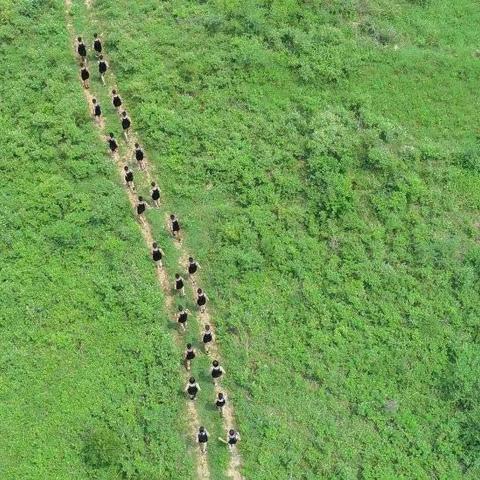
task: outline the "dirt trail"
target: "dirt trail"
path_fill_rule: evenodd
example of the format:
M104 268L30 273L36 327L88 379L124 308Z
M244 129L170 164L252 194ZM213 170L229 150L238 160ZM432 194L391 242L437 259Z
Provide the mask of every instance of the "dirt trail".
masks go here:
M123 166L129 163L135 142L141 143L131 126L128 137L127 150L123 157L116 153L112 155L123 183L124 175ZM163 290L167 309L173 316L174 300L172 288L164 269L156 269L157 279ZM231 400L225 388L216 385L215 389L216 393L221 391L227 395L228 401L225 407L222 420L225 432L236 427L233 407ZM230 451L231 456L227 474L232 480L243 480L240 470L242 462L238 449ZM186 400L186 409L188 417L188 423L191 427L190 437L195 440L199 425L199 418L195 403ZM196 450L197 466L197 478L203 480L208 480L210 476L206 455L201 453L197 446ZM138 222L148 250L150 249L154 239L151 226L146 219ZM65 0L65 6L68 29L75 59L74 41L76 37L71 19L71 0ZM179 265L183 270L187 267L188 256L183 241L172 240L179 253ZM214 335L216 331L208 310L197 315L198 320L202 328L208 323ZM146 156L145 161L145 169L139 171L150 183L155 177L155 173ZM101 140L105 143L107 131L105 127L104 118L99 123L95 122ZM107 88L109 92L114 88L120 91L110 70L107 76ZM210 346L210 358L219 360L222 364L217 344L213 342ZM137 199L136 194L129 189L125 187L132 209L136 207ZM89 108L91 108L93 95L88 89L82 88ZM183 347L182 337L178 333L175 338L178 345ZM87 8L91 14L92 0L84 0ZM165 213L165 222L167 230L169 230L169 216ZM181 370L186 382L189 374ZM123 99L125 110L128 110ZM195 297L195 289L191 290Z
M164 293L165 302L169 313L173 313L174 299L165 270L162 268L156 268L156 275ZM191 427L190 436L192 440L196 439L196 435L200 424L198 414L195 405L192 401L186 400L186 410L188 418L187 423ZM210 480L210 474L206 456L200 452L200 450L197 446L195 453L197 464L197 478L201 480ZM149 250L154 240L150 223L146 219L138 221L139 226L147 247ZM72 4L71 0L65 0L65 10L67 21L67 26L72 46L76 39L71 18L71 8ZM122 158L117 152L111 155L117 167L121 180L124 176L123 166L128 163L128 151ZM106 141L106 132L104 118L99 122L95 122L100 139L104 144ZM137 201L136 196L131 190L125 187L132 209L135 209ZM92 100L94 96L89 89L82 88L88 107L92 106ZM177 334L176 342L180 345L180 336ZM182 375L187 383L187 376L182 370ZM133 135L129 139L129 143L135 141ZM73 52L76 59L76 53L73 46Z

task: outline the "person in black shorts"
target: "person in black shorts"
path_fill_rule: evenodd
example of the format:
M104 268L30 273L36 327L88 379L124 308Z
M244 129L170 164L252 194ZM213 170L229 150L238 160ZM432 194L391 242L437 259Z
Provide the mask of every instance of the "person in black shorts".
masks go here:
M184 362L186 370L189 371L191 368L191 361L195 358L196 354L196 350L193 348L191 343L186 344L186 349L184 353Z
M151 187L152 187L150 191L151 196L154 206L159 207L160 205L160 190L158 186L157 186L155 182L151 182Z
M126 186L132 190L135 190L135 187L133 181L134 178L133 173L126 164L126 166L124 166L125 177L124 175Z
M109 147L112 153L115 153L117 150L118 149L118 145L114 137L114 135L113 133L109 133L109 136L107 137L107 141L109 145Z
M204 330L202 334L202 341L204 346L204 350L207 355L209 354L209 345L213 340L213 335L211 330L210 325L206 324L204 328Z
M157 268L161 268L162 266L162 258L164 255L164 253L161 248L159 248L157 243L153 241L152 248L152 258Z
M207 295L205 294L201 288L197 289L197 305L199 308L201 313L204 313L206 308L206 303L208 299Z
M99 56L98 65L99 72L103 85L105 85L105 79L104 77L107 71L108 67L108 63L104 60L103 55L101 55Z
M240 434L233 429L230 429L227 435L227 443L230 449L233 449L237 443L240 439Z
M183 306L179 306L178 309L177 321L181 328L184 333L186 330L189 311L188 309L184 309Z
M199 444L202 453L205 454L207 451L207 447L208 439L209 435L207 430L202 426L200 426L199 429L197 436L197 440Z
M135 158L138 163L140 169L143 170L145 169L144 158L144 152L143 150L138 143L135 143L135 148L134 152Z
M93 109L93 114L97 123L100 123L101 116L102 114L100 105L95 98L92 99Z
M122 117L121 122L124 135L126 142L128 142L128 132L131 125L131 121L129 117L128 116L126 111L123 111L122 113Z
M144 201L142 196L138 196L138 201L136 207L136 212L138 217L142 223L145 223L145 218L144 216L147 206L146 202Z
M170 219L172 235L180 241L180 226L177 217L173 214L170 215Z
M112 103L114 107L117 111L121 107L122 103L121 97L118 95L115 89L113 89L112 92Z
M196 284L194 277L195 273L197 272L200 267L199 263L194 260L193 257L189 257L188 262L188 271L189 277L192 282L193 286L194 285Z
M181 296L185 296L185 292L184 279L179 275L181 274L176 273L175 276L175 290L180 293Z
M226 404L226 399L227 401L226 395L220 392L219 392L216 399L215 404L216 407L219 411L222 416L223 416L223 410Z
M187 384L185 388L185 392L189 395L190 400L195 400L198 393L201 389L199 385L196 381L194 377L190 377Z
M78 54L81 58L82 63L84 63L86 62L87 52L86 47L81 37L78 37L77 40L77 52Z
M216 386L218 380L223 376L221 375L225 374L225 370L220 366L218 361L214 360L212 363L212 366L210 370L213 381Z
M84 88L88 89L89 87L89 82L90 74L88 69L84 63L81 64L80 74Z
M93 49L98 55L102 53L102 43L97 33L94 33Z

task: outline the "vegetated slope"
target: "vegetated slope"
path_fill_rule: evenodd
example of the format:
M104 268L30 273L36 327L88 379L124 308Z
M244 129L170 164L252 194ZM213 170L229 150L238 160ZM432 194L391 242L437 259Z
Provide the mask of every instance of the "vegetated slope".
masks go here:
M177 200L177 210L189 232L188 242L204 264L231 390L235 398L247 479L477 478L479 474L478 331L480 249L478 245L479 179L477 26L480 16L474 2L368 1L291 2L287 1L200 2L147 0L135 5L125 1L97 0L94 10L110 33L107 47L140 131L161 170L163 188Z
M4 2L0 14L0 47L3 75L0 84L1 171L0 288L2 303L0 310L0 478L5 479L93 479L188 478L193 468L185 446L182 404L175 399L180 386L175 359L179 356L167 331L161 295L157 287L151 262L117 177L93 129L84 100L66 31L63 2L41 1Z

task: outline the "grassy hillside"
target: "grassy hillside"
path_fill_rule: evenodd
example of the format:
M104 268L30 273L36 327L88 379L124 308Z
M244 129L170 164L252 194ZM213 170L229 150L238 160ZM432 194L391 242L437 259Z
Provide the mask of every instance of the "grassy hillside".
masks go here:
M55 479L188 478L193 468L184 437L183 402L177 401L181 378L177 377L179 356L167 331L163 301L154 277L152 265L112 164L94 131L81 89L66 30L63 1L6 1L0 10L0 47L3 75L0 84L1 172L0 289L2 300L0 311L0 477L5 480Z
M139 131L160 172L170 208L180 213L188 233L188 245L197 253L216 315L219 336L238 417L246 475L250 479L377 479L478 478L480 471L478 380L479 364L478 326L480 249L478 245L479 180L477 28L480 14L474 1L440 2L426 1L332 0L325 2L265 1L156 1L97 0L93 11L105 36L112 65Z

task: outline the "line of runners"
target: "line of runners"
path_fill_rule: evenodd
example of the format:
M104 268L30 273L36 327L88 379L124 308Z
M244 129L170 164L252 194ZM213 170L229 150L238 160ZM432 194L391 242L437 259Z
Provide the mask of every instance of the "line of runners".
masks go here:
M81 37L77 37L76 50L81 60L80 75L84 88L89 89L90 72L88 68L87 47ZM99 75L103 85L106 85L105 76L109 66L103 55L103 45L99 35L95 33L92 45L93 50L97 58ZM121 109L123 102L117 91L113 89L111 93L112 105L120 115L123 132L127 145L131 121L126 111ZM194 377L190 377L185 388L185 392L191 401L195 401L198 394L201 390L200 386ZM146 225L145 212L151 206L139 195L136 207L136 214L141 224ZM209 345L215 340L210 325L205 325L201 337L205 354L209 355ZM181 332L186 332L189 310L179 305L176 319ZM193 257L189 257L186 269L193 287L196 287L195 275L201 267ZM188 342L184 354L184 364L187 371L191 371L191 364L197 355L197 350ZM217 386L225 371L217 360L213 360L210 372L214 385ZM204 426L200 426L196 439L202 452L206 454L209 434ZM152 246L152 258L158 270L163 267L162 260L165 254L155 241ZM240 433L231 428L227 433L226 440L218 438L232 449L240 439ZM197 288L196 304L201 313L205 312L208 296L201 288ZM145 170L145 153L139 144L135 143L134 155L140 170ZM160 190L156 182L151 182L150 194L152 201L153 207L160 208ZM180 224L176 215L170 214L170 228L173 237L180 242ZM179 273L175 273L174 289L181 297L185 296L185 280ZM127 164L124 168L124 178L126 186L135 193L134 175ZM223 393L219 392L215 400L215 406L223 417L227 396ZM101 123L102 109L96 98L92 98L92 113L97 123ZM112 153L117 152L119 145L112 132L106 139L109 148Z

